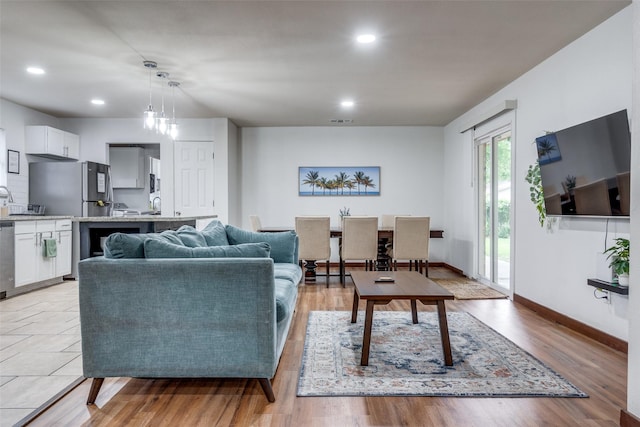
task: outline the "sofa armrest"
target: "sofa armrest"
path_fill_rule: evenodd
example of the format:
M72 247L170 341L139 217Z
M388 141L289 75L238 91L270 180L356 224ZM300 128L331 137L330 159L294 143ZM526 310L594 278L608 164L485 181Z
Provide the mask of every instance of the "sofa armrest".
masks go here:
M275 374L278 360L277 352L275 292L273 261L269 258L188 259L120 259L90 258L79 262L80 310L84 373L88 377L128 376L133 377L247 377L270 378Z

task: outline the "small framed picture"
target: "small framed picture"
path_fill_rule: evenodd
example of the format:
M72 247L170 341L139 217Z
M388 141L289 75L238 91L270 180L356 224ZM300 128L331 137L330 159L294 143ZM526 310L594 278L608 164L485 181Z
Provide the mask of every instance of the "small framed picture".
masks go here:
M20 155L19 151L9 150L8 151L8 158L7 162L8 166L8 171L9 173L18 174L20 173Z

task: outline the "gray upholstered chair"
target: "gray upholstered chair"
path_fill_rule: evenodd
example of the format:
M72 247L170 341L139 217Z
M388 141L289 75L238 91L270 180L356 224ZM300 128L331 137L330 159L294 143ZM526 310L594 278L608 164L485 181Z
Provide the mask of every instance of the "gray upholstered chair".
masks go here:
M580 186L576 186L574 189L574 196L576 211L579 214L590 215L611 216L612 214L607 182L605 179L601 179L592 183Z
M260 230L262 227L260 219L258 215L249 215L252 231L256 232Z
M411 271L413 262L415 262L415 269L422 274L422 261L425 261L425 274L428 278L429 243L430 237L430 217L406 216L395 216L394 241L392 255L394 271L397 270L397 260L409 260L409 268Z
M315 273L316 265L316 261L325 260L326 264L326 285L329 286L330 272L330 258L331 254L330 239L330 216L297 216L295 219L295 230L299 239L299 259L301 263L304 261L306 270L304 277L306 282L307 277Z
M350 260L356 260L365 261L365 270L373 270L378 252L378 217L374 216L344 216L342 222L342 235L340 253L340 267L341 283L345 286L345 261Z

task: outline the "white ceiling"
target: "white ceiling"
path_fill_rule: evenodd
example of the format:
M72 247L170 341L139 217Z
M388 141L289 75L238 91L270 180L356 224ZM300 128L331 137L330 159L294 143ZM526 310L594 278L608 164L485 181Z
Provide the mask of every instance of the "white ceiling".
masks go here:
M357 1L161 1L62 1L0 0L0 97L60 117L100 117L123 118L140 117L148 102L148 72L142 64L144 59L156 61L160 69L182 84L175 97L177 118L229 117L239 126L328 126L331 119L353 119L353 125L444 125L629 4L630 0L587 0ZM353 37L361 32L375 32L379 39L372 45L356 45ZM44 76L27 75L25 68L35 64L47 69ZM154 108L159 109L161 80L154 77ZM352 98L356 104L351 110L343 110L338 103L344 98ZM106 105L97 108L88 102L94 97L105 99ZM170 90L165 91L166 104L170 104Z

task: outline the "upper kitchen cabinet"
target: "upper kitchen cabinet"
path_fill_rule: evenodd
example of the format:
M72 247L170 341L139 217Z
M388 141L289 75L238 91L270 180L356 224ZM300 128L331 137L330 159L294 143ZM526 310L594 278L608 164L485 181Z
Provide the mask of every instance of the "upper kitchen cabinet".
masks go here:
M25 139L26 153L54 159L69 160L77 160L79 157L79 136L65 131L48 126L26 126Z
M145 188L145 180L144 149L140 147L110 147L109 154L112 178L113 188Z

